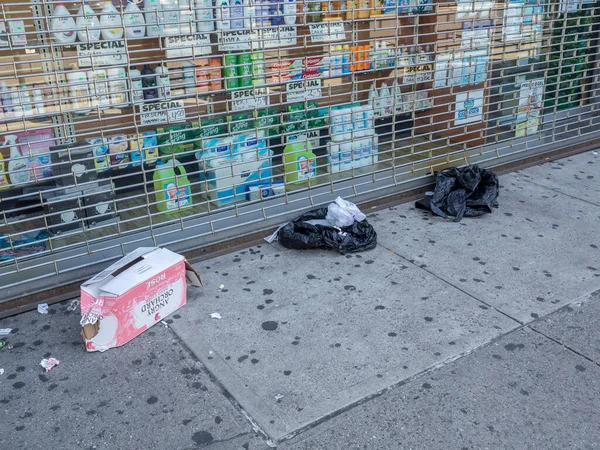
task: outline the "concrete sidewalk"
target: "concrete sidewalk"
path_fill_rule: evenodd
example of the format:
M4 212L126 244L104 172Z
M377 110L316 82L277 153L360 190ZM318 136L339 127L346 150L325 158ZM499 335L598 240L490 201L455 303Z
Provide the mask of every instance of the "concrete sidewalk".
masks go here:
M600 316L600 157L587 153L501 177L500 208L491 215L455 223L438 219L407 204L371 213L369 219L378 232L379 246L369 253L341 256L331 252L286 250L277 244L265 244L198 264L206 285L202 291L190 290L189 304L169 319L169 329L159 325L122 348L99 354L85 354L79 337L77 315L66 310L67 303L51 307L51 316L33 312L0 321L0 328L14 327L6 348L0 350L0 415L3 425L0 448L35 448L45 444L62 448L264 448L324 449L373 448L600 448L597 407L600 391L600 335L595 324ZM61 360L60 366L44 375L38 363L47 353ZM212 312L220 312L222 320L210 319Z

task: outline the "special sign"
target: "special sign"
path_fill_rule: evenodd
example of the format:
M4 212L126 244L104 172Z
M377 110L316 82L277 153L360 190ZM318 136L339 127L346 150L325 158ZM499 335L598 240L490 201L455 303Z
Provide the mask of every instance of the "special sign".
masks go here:
M118 40L114 41L104 41L92 43L84 43L76 45L78 57L78 63L79 67L92 67L92 60L94 66L100 66L126 64L128 63L128 58L127 53L125 50L125 42L122 40Z
M185 121L186 118L184 106L182 99L176 101L168 101L153 103L139 105L141 125L151 125L169 123L180 122Z
M203 55L207 55L211 53L211 49L210 34L198 34L197 35L181 36L170 36L165 38L164 43L167 58L176 58Z
M218 49L222 51L243 50L248 50L252 47L257 49L258 43L258 35L255 30L243 29L239 30L222 31L218 36L219 42Z
M321 83L321 79L315 78L308 79L291 82L286 85L287 100L289 102L318 99L322 96Z
M405 67L404 69L403 84L416 83L421 83L433 80L433 66L432 62L427 64L422 64Z
M309 24L310 29L310 33L312 42L328 42L344 40L345 38L345 33L344 26L343 22L330 22L325 23L313 23Z
M264 107L268 105L268 94L266 88L262 88L258 89L237 90L231 93L231 110L236 111L260 108Z
M296 45L297 41L297 30L296 26L281 26L277 27L269 27L260 29L260 38L261 48L265 49L282 47L283 46Z

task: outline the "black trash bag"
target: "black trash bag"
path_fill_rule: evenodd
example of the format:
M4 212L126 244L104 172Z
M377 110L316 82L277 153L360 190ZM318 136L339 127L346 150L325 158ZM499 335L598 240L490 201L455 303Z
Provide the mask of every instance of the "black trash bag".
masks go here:
M493 212L492 208L498 206L499 182L494 172L475 166L469 167L453 167L437 173L434 194L416 202L416 208L429 210L442 217L459 221L464 217L474 217Z
M303 214L280 229L278 233L278 240L283 246L293 249L334 249L342 254L360 252L375 248L377 241L377 235L374 229L366 219L360 222L355 221L351 226L337 228L319 225L315 225L305 222L311 220L324 220L329 209L325 208L319 208Z

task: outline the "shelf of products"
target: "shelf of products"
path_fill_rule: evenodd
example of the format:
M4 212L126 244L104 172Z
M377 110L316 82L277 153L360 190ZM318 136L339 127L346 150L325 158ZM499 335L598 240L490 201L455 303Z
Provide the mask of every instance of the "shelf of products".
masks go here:
M187 219L201 219L229 207L252 204L257 212L265 200L278 199L283 206L290 194L310 196L312 188L370 177L373 183L387 178L394 186L396 173L416 177L481 155L486 144L541 136L543 112L582 107L595 95L590 70L597 55L594 9L588 4L533 1L496 3L491 1L371 0L323 1L299 0L126 0L73 2L8 0L0 12L0 258L7 261L36 252L43 254L145 230L153 233L158 225L178 223L185 232Z

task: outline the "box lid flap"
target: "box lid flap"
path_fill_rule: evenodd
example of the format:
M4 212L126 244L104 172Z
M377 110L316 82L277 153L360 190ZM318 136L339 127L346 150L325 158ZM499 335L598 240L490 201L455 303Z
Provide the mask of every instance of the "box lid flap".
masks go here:
M186 271L186 279L189 284L195 287L202 287L204 286L200 276L196 270L186 261L185 265Z
M101 290L110 294L117 295L121 295L141 283L142 283L177 263L184 260L183 256L162 248L155 248L151 252L145 253L130 261L129 264L122 266L117 270L112 272L109 279L102 285Z
M158 249L155 247L141 247L136 249L119 260L89 280L82 284L82 287L87 287L93 284L103 281L110 276L114 272L136 259L145 254Z

